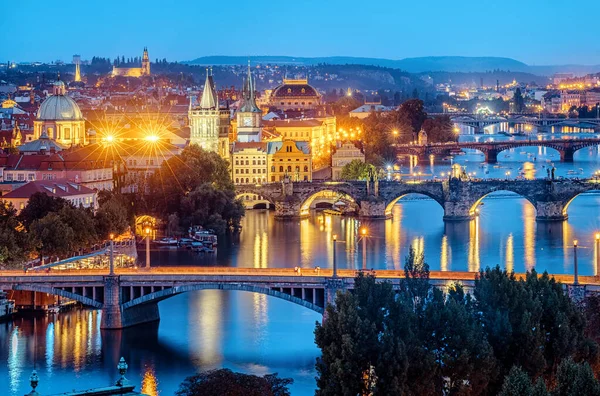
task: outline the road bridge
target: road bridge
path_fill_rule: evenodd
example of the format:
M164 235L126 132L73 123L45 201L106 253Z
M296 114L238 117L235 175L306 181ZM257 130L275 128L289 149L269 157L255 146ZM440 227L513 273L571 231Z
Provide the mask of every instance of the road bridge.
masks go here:
M361 181L345 182L296 182L286 181L261 185L238 185L235 190L239 193L255 193L274 204L276 219L294 219L309 216L311 200L316 196L323 196L324 192L332 192L331 196L341 196L348 197L356 207L358 216L367 219L382 219L391 218L393 206L403 197L409 194L419 194L433 199L444 209L444 221L461 221L473 219L477 214L477 207L486 196L494 192L505 191L515 193L527 199L536 209L536 220L541 221L563 221L568 218L567 209L574 198L583 193L600 189L600 184L595 180L562 179L558 180L539 179L533 180L510 180L488 179L463 181L452 177L452 179L415 182L382 181L377 183Z
M339 270L334 278L331 270L305 269L302 276L292 269L264 269L212 267L208 268L186 267L160 267L140 269L119 269L114 276L98 270L68 270L49 273L31 271L25 274L21 271L0 271L0 290L19 290L56 295L78 301L83 305L102 310L101 329L118 329L159 320L158 302L182 293L198 290L234 290L269 295L308 308L322 315L328 303L333 303L336 291L353 289L356 270ZM430 277L432 285L443 288L458 282L464 285L466 289L473 288L476 272L454 272L432 271ZM379 280L390 281L397 289L404 276L404 271L394 270L376 270L375 274ZM582 276L578 278L582 288L579 294L600 292L600 283L597 277ZM573 276L557 275L556 279L568 285L573 283Z
M584 148L596 146L600 145L600 139L594 138L579 139L519 140L506 141L484 142L462 142L432 143L425 145L403 144L394 146L396 150L397 155L414 155L421 161L425 161L432 156L446 156L464 149L472 149L477 150L483 153L485 158L485 162L492 163L497 163L498 154L505 150L522 147L548 147L558 151L561 161L568 162L573 162L575 152Z

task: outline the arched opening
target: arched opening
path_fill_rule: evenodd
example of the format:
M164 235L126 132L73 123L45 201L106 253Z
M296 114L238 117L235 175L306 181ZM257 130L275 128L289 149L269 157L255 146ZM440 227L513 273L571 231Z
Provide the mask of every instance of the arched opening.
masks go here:
M560 152L554 148L541 144L542 142L538 142L532 141L529 145L514 147L500 148L497 154L497 159L499 162L504 161L512 162L519 161L517 162L526 161L538 161L542 159L554 161L560 161Z
M581 216L581 217L585 216L588 221L592 220L588 216L598 216L598 211L597 209L600 205L600 186L599 188L581 193L576 195L566 202L563 208L563 215L567 215L571 205L575 202L575 204L572 210L572 215L576 217ZM600 218L597 218L594 222L595 227L600 223ZM574 219L569 217L570 221Z
M518 193L512 191L506 190L498 190L488 193L481 197L470 207L469 214L473 216L479 215L482 209L480 207L484 205L484 200L501 200L510 199L514 201L519 201L517 205L522 206L526 203L530 204L533 207L535 215L535 203L531 201L527 197L523 196ZM505 212L510 214L513 210L512 207L511 210ZM499 215L502 215L502 209L499 213Z
M440 218L443 217L443 204L438 201L433 197L423 193L411 192L407 192L394 199L389 203L387 205L385 211L385 217L393 217L393 211L394 207L400 200L404 200L406 202L419 202L417 201L426 202L427 204L431 203L432 210L437 210L433 207L437 207L440 212ZM433 202L437 203L434 206Z
M246 191L248 192L242 192L237 194L235 198L241 200L246 209L269 209L274 208L274 203L268 199L264 196L254 192Z
M340 211L342 213L350 213L358 211L358 206L354 198L350 195L342 191L326 190L322 190L313 194L303 201L300 212L301 217L309 214L311 209L315 209L318 207L322 208L326 207L333 208Z

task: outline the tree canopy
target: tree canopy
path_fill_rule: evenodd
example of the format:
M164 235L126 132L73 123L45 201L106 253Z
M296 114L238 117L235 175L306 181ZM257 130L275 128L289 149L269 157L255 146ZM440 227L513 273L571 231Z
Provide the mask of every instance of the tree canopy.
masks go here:
M238 373L232 371L228 369L220 369L200 373L187 377L181 384L175 396L221 396L225 395L230 396L290 396L288 386L293 383L293 380L288 378L279 378L277 373L266 375L262 377L253 375Z

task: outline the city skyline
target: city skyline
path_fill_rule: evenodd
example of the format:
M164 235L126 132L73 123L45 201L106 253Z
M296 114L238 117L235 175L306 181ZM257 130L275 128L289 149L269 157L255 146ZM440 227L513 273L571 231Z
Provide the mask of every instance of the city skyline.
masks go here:
M173 61L186 61L209 55L244 56L268 55L305 57L346 56L394 59L428 56L494 56L512 58L530 65L600 64L600 49L593 47L585 37L594 37L593 24L581 23L578 14L564 14L560 7L552 7L540 0L524 3L511 0L501 5L473 0L467 0L459 7L445 3L398 4L387 0L380 1L375 9L369 9L336 0L325 4L309 1L297 5L293 10L276 7L264 0L252 2L232 2L230 7L213 4L201 4L189 1L178 2L178 11L168 18L156 0L149 0L143 9L136 3L126 3L109 0L101 8L74 1L65 1L61 10L45 2L30 10L15 2L7 4L7 14L20 15L26 12L29 18L41 21L57 13L65 23L35 23L20 31L17 39L6 42L1 55L2 61L31 62L70 61L72 54L82 54L83 59L99 56L137 56L144 45L150 47L152 60L166 58ZM569 27L570 34L543 34L557 22ZM600 4L589 4L587 9L591 14L600 10Z

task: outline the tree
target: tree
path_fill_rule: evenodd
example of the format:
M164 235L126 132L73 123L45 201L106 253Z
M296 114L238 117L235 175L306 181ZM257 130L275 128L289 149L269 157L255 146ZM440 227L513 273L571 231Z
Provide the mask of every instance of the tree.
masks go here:
M416 99L411 99L401 104L397 113L398 120L406 119L412 128L413 135L419 132L423 124L427 118L427 114L424 110L424 104L422 100Z
M30 248L27 234L24 228L18 220L16 209L10 203L0 200L0 268L13 268L17 266L22 262L26 260Z
M118 194L111 194L104 197L104 199L100 200L100 204L95 216L97 232L99 237L106 239L111 233L120 234L126 231L127 228L130 224L130 220L127 211L126 202L124 198Z
M581 395L596 396L600 396L600 385L588 363L577 364L570 358L563 361L558 367L556 378L557 384L555 388L551 391L552 396L577 396Z
M72 229L73 233L72 246L76 249L86 248L98 242L99 238L96 228L96 224L94 219L94 215L91 209L82 207L76 208L71 205L65 205L58 213L60 218L66 225Z
M30 236L33 246L37 247L40 257L43 257L44 255L55 256L67 255L73 251L73 246L74 234L73 229L69 227L57 213L50 213L40 219L33 221L30 227Z
M19 215L19 219L27 229L36 220L41 219L51 212L58 212L65 206L70 204L65 199L58 197L52 197L45 193L41 192L35 192L29 199L27 204Z
M263 377L233 372L228 369L218 369L204 372L185 378L176 393L176 396L220 396L224 395L233 396L290 396L288 386L293 383L293 380L288 378L279 378L277 374L266 375Z
M341 171L340 177L344 180L367 180L369 175L369 171L375 167L360 160L353 160L344 166Z
M514 107L514 111L518 113L522 113L525 109L525 103L520 88L516 88L513 98Z
M508 374L505 378L502 388L498 396L549 396L546 386L541 378L533 385L527 373L517 366L513 366Z
M428 142L436 143L440 142L444 143L458 140L458 135L454 131L454 126L449 116L443 116L439 117L436 117L432 119L426 119L423 124L422 128L427 134Z

